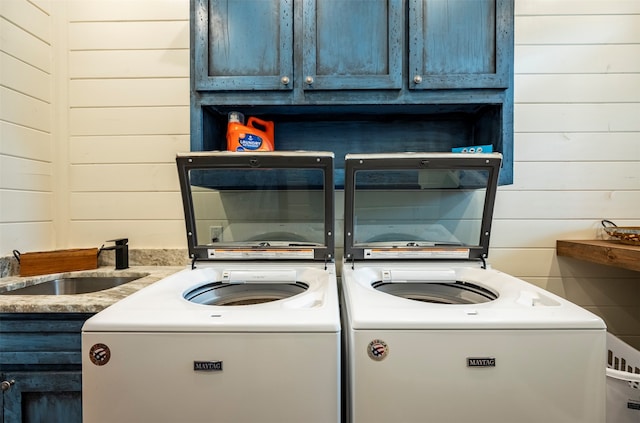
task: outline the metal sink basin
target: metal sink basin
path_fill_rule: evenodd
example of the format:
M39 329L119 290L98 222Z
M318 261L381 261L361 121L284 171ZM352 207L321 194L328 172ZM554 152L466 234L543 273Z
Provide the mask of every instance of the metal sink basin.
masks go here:
M104 290L125 284L147 275L138 275L136 276L96 276L62 277L9 291L2 292L0 295L69 295L90 293Z

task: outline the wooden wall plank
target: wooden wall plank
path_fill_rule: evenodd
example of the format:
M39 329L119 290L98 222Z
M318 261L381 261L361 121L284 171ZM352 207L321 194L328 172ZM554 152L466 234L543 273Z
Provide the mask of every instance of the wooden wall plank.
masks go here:
M640 33L637 29L640 22L638 15L626 13L613 15L569 15L559 16L555 15L521 16L517 19L517 25L515 25L515 37L519 45L527 44L544 45L573 44L619 44L640 43Z
M520 219L511 218L507 219L495 219L492 226L491 243L491 248L520 248L524 246L528 248L555 248L557 239L571 240L590 239L608 239L601 224L601 219L577 219L573 218L563 219L558 218L540 219ZM640 226L640 218L627 220L617 220L616 223L621 226Z
M52 191L52 167L50 163L21 158L10 156L4 156L0 155L0 189L39 191Z
M74 220L69 223L69 245L90 246L100 244L108 240L123 236L129 238L130 248L137 249L187 249L187 244L185 224L183 219L169 220L154 220L145 218L141 220L93 220L82 221Z
M45 13L49 15L51 15L51 1L58 1L56 0L29 0L30 2Z
M69 117L69 130L71 136L140 135L180 135L189 133L189 106L179 107L117 108L71 109Z
M578 277L569 277L539 278L530 282L561 296L577 304L584 306L605 306L640 307L640 284L631 279L625 278L610 278L604 277L600 278Z
M138 136L100 136L72 137L70 141L69 156L70 164L131 163L175 163L176 152L188 152L190 148L189 135L140 135ZM122 151L128 151L123 156Z
M32 222L5 222L0 218L0 248L4 251L10 252L15 249L21 252L38 251L52 250L56 248L54 225L52 221ZM12 204L3 202L7 201L15 201L15 197L9 198L5 198L6 192L0 189L0 204Z
M51 38L52 30L50 14L47 10L44 10L33 3L22 0L2 0L0 3L0 16L2 16L8 21L12 22L16 26L28 32L37 38L47 43L51 44Z
M514 160L518 162L529 161L544 162L567 161L603 161L615 168L617 161L639 160L640 155L640 146L637 133L631 132L604 132L590 133L586 132L558 133L548 133L532 132L515 134Z
M588 14L599 15L633 13L640 13L640 3L634 0L581 0L578 5L575 0L555 0L551 1L529 0L517 0L515 3L515 15L519 17L526 15L590 15Z
M494 219L530 219L535 220L558 219L573 219L600 220L606 218L614 220L621 219L627 219L631 220L638 219L638 191L632 191L511 191L500 189L497 196L494 214Z
M515 83L519 88L516 93L515 102L521 103L615 103L640 101L640 74L617 74L583 74L579 75L571 74L523 75L515 75Z
M621 132L640 132L640 102L636 103L604 104L583 103L575 104L529 104L515 103L514 108L514 132L521 132Z
M640 148L628 152L627 162L620 161L614 164L596 161L592 162L576 162L569 160L562 162L558 161L550 162L514 162L514 174L518 174L513 185L504 186L503 191L520 190L531 190L566 191L589 190L603 191L632 190L640 189ZM545 171L540 171L543 163Z
M4 53L0 52L0 69L2 69L2 85L20 93L43 101L47 103L51 103L51 75L24 62Z
M52 158L52 138L51 134L17 125L7 122L0 121L0 153L17 157L29 158L47 162L51 162Z
M590 263L570 258L556 256L555 248L532 248L525 247L508 249L496 248L490 250L488 260L492 267L498 270L526 280L543 276L548 278L583 277L595 279L628 279L637 278L637 272L618 268Z
M564 74L609 73L640 72L640 45L636 44L592 45L520 45L516 44L514 48L514 68L516 75L523 74L542 74L555 73ZM515 84L515 93L519 88Z
M184 0L71 0L67 0L69 20L71 22L96 21L96 22L107 21L135 21L189 19L189 2Z
M0 198L3 205L0 209L0 222L9 223L46 222L51 221L53 216L52 209L54 199L52 193L48 192L4 190ZM10 207L4 206L5 205L10 205Z
M81 50L112 50L179 49L189 47L189 19L181 21L147 21L111 22L107 21L99 22L88 22L70 23L69 28L69 47L70 51Z
M76 165L70 166L69 172L70 188L73 194L80 192L104 192L106 197L110 193L119 193L124 197L131 198L127 193L133 192L160 191L170 191L179 192L178 174L175 163L160 163L156 164L142 163L135 163L131 164L102 164ZM142 212L152 212L144 206ZM181 204L181 197L176 199Z
M2 39L2 51L27 63L47 73L51 73L52 68L50 46L47 42L40 39L9 21L4 21L0 28L0 39Z
M69 81L69 103L71 108L82 107L133 107L156 106L189 106L189 78L153 78L149 79L77 79Z
M180 220L184 222L181 195L178 191L166 192L155 192L145 191L143 192L77 192L72 194L70 198L72 220Z
M35 98L26 96L15 91L0 86L0 96L3 100L0 104L0 120L40 131L49 133L51 130L51 105Z
M116 50L94 51L69 51L69 71L71 79L82 78L152 78L189 77L189 50L187 48L178 50Z

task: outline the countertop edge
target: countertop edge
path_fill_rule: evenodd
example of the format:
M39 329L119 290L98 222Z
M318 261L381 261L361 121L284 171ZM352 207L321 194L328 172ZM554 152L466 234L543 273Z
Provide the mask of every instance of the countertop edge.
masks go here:
M0 295L0 313L98 313L109 306L141 289L186 268L185 266L134 266L123 270L115 270L111 267L101 267L94 270L79 271L29 277L22 277L16 276L0 278L0 293L8 288L15 289L19 287L30 285L64 276L85 276L89 275L108 276L130 276L145 275L133 281L110 289L85 294L63 295Z

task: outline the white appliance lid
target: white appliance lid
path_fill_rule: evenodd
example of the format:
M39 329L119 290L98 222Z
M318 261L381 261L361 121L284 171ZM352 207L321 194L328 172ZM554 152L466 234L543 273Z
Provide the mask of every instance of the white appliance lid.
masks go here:
M349 260L378 259L437 259L484 259L488 254L493 210L502 158L500 154L422 153L393 153L389 154L350 154L345 157L345 223L344 238L345 258Z
M207 152L178 154L176 159L181 187L190 257L195 260L334 260L334 154L329 152Z

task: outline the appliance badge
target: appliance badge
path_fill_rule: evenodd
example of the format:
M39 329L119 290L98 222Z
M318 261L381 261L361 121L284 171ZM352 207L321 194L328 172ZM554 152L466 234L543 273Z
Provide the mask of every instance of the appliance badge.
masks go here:
M193 371L205 371L209 372L214 371L223 371L223 361L194 361Z
M368 356L375 361L380 361L387 357L389 353L389 348L387 344L382 340L378 339L374 339L368 344L367 349Z
M495 367L496 365L496 359L492 357L468 357L467 360L467 367Z
M89 355L90 361L97 366L102 366L106 364L110 361L111 354L110 349L107 345L100 343L94 345L90 348Z

